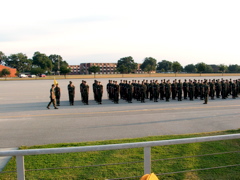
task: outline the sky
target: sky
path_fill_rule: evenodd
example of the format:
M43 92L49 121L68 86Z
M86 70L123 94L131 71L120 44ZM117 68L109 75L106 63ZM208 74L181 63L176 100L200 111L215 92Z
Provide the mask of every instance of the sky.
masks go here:
M31 59L35 51L38 51L47 55L54 54L60 55L71 65L77 65L81 63L94 62L116 62L123 57L132 56L135 62L142 63L146 57L153 57L159 62L163 60L173 61L177 61L184 66L188 64L195 64L202 62L209 64L240 64L240 28L239 21L240 13L239 8L240 2L236 0L145 0L45 0L38 1L28 0L8 0L1 2L0 19L0 51L7 55L18 53L24 53Z

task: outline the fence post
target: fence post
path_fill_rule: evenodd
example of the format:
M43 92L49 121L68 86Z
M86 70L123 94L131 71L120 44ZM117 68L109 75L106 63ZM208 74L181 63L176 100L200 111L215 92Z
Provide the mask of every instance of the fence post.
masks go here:
M17 166L17 180L25 180L25 175L24 160L24 156L20 155L18 156L16 156Z
M151 147L144 147L144 174L150 174L151 172Z

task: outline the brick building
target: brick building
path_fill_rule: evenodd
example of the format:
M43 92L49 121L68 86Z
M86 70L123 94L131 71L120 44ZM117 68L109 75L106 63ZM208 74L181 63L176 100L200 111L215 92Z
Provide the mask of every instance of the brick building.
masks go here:
M69 67L71 70L72 71L68 74L72 74L72 75L76 74L80 74L80 65L69 65Z
M80 74L90 74L88 70L90 68L88 67L95 66L99 66L100 68L100 72L96 73L99 74L115 74L119 73L117 71L117 63L81 63L80 66ZM142 64L138 64L138 68L135 73L142 73L144 72L140 69L140 65Z
M6 66L0 65L0 71L2 71L4 69L8 69L10 71L10 75L7 77L16 77L17 71L15 68L11 68Z

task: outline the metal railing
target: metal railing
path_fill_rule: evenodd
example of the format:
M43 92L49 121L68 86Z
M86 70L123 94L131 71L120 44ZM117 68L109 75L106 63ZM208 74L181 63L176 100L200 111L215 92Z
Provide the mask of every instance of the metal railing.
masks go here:
M114 150L123 149L140 148L144 148L144 174L148 174L151 173L151 147L156 146L164 146L168 145L185 144L203 142L216 141L223 140L240 139L240 134L231 134L229 135L208 136L204 137L189 138L179 139L168 140L154 141L143 142L133 143L115 144L107 145L85 146L78 147L56 148L37 149L21 150L2 151L0 152L0 156L16 156L17 168L17 179L20 180L25 180L24 156L29 155L50 154L67 153L82 152L95 151Z

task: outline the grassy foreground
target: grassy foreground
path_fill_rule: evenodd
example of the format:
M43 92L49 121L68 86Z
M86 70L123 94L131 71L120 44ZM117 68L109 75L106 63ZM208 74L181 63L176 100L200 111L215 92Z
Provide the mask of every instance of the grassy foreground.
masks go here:
M143 160L143 148L137 148L135 149L117 150L76 153L45 155L39 155L25 156L26 180L49 179L82 179L80 180L91 179L101 180L115 178L138 176L143 176L143 162L138 162ZM158 161L152 161L152 172L158 174L181 171L198 169L239 164L240 152L236 153L212 155L200 157L191 157L180 159L175 159L161 160L167 158L174 158L186 156L191 156L225 152L236 151L240 151L240 140L227 140L221 141L189 144L154 147L152 149L152 160L162 159ZM233 130L217 132L194 134L180 135L158 136L131 139L115 140L91 142L60 144L56 144L27 147L20 147L20 149L33 149L44 148L67 147L98 145L124 143L174 139L195 137L210 136L228 134L240 133L240 129L236 130ZM228 167L218 169L163 175L158 175L159 179L205 179L232 179L230 180L240 179L240 166ZM13 157L3 171L16 171L16 162L15 157ZM0 173L0 179L7 180L16 179L16 172L11 173ZM127 164L103 166L98 166L90 167L90 165L111 164L114 163L125 163ZM34 171L29 171L27 170L40 169L44 169L45 168L61 168L59 169L53 169ZM137 163L126 163L126 162L135 162ZM78 167L76 168L67 168L69 167ZM136 180L141 178L132 178Z

